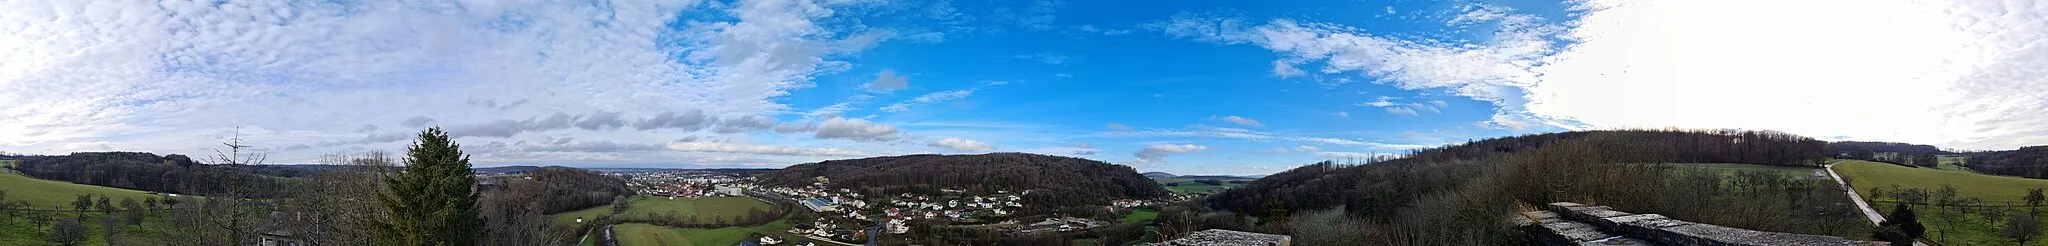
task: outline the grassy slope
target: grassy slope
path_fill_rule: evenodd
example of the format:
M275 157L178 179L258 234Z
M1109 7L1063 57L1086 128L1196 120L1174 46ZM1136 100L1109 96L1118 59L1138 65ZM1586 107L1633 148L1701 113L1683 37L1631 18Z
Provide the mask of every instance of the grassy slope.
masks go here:
M661 245L656 242L655 235L660 234L660 241L670 245L734 245L743 241L754 240L745 236L750 233L759 233L793 241L797 238L785 233L792 226L785 220L779 220L757 226L713 229L685 229L665 227L646 224L622 224L614 227L621 244L630 246L645 245Z
M630 202L624 216L646 216L658 213L672 212L683 215L696 215L700 221L709 221L717 217L722 217L729 220L745 215L750 209L758 209L764 211L773 210L772 205L751 198L741 197L707 197L695 199L678 198L673 200L661 197L642 196L634 198Z
M716 218L721 217L731 220L743 216L751 209L758 209L764 211L773 210L773 205L749 198L743 197L709 197L693 200L682 198L671 200L664 197L638 196L628 201L628 210L622 214L613 216L627 216L638 217L657 213L674 212L678 214L689 216L698 216L699 220L708 223ZM576 217L590 218L611 213L612 206L606 205L580 210L555 214L551 216L556 223L565 224L573 224Z
M1976 197L1988 202L2022 201L2028 189L2039 188L2048 188L2048 180L1978 174L1966 171L1928 169L1930 168L1912 168L1883 163L1849 160L1836 166L1836 171L1851 183L1853 188L1866 193L1872 187L1882 187L1887 190L1891 190L1893 184L1903 188L1919 188L1932 191L1937 190L1944 184L1956 185L1961 197Z
M582 210L560 213L551 215L552 218L556 223L566 225L571 225L575 223L575 219L580 217L588 219L603 215L610 214L612 208L609 204L604 206L598 206Z
M614 232L618 238L620 244L626 246L640 246L645 245L652 246L659 245L663 246L672 245L694 245L684 237L682 233L675 229L647 224L621 224L613 227Z
M2033 188L2048 187L2048 180L2031 179L2003 176L1984 175L1965 171L1922 168L1910 168L1884 163L1850 160L1836 166L1836 171L1849 181L1852 187L1866 193L1872 187L1883 187L1889 191L1894 184L1907 188L1937 189L1943 184L1956 185L1960 196L1981 198L1992 204L2005 204L2008 200L2020 205L2027 189ZM1929 229L1925 236L1948 245L2012 245L2012 241L1998 236L2001 225L1986 217L1981 208L1970 209L1954 208L1943 209L1930 206L1915 206L1914 211L1920 218L1920 222ZM2023 207L1997 208L2003 214L2025 213L2030 211ZM1894 204L1879 202L1872 205L1882 212L1889 213ZM2028 245L2048 245L2044 240L2029 241ZM2048 216L2048 209L2041 209L2034 216Z
M1965 170L1962 165L1966 157L1962 156L1957 156L1949 155L1947 156L1937 156L1938 161L1937 161L1939 168L1947 170Z
M142 191L68 183L68 182L37 179L20 175L11 171L0 171L0 190L6 191L8 201L28 201L31 206L41 209L49 209L53 207L60 207L66 210L72 209L71 202L75 200L78 194L91 194L95 197L108 196L113 197L112 201L118 205L122 198L128 198L140 201L146 198L159 197Z
M23 246L44 245L57 245L47 240L47 227L38 227L25 217L0 217L0 245L19 245ZM164 224L169 219L168 212L156 212L146 216L142 225L129 225L124 222L120 225L122 235L144 245L162 245L158 240L164 233ZM87 213L83 224L87 229L86 240L80 245L107 245L100 220L105 215L101 213ZM52 217L56 219L74 219L77 215L73 213L63 213Z
M1158 211L1147 209L1136 209L1121 219L1121 223L1138 224L1148 224L1158 216Z

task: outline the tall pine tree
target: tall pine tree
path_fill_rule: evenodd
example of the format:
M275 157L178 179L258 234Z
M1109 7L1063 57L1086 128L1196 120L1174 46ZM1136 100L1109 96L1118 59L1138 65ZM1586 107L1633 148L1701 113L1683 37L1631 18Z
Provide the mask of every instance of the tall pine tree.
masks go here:
M373 234L381 245L463 246L475 245L478 237L482 236L484 224L478 204L479 195L473 188L476 182L468 159L446 133L435 127L423 131L419 136L419 140L409 147L404 172L386 180L387 189L378 196L378 203L388 211L383 221L377 225Z

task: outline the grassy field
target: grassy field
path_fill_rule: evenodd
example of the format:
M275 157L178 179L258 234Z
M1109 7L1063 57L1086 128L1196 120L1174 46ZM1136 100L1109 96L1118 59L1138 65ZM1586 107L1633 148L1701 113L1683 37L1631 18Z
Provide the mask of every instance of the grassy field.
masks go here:
M1960 197L1977 197L1993 205L2021 204L2027 189L2048 187L2048 180L2030 179L2004 176L1984 175L1966 171L1925 168L1913 168L1883 163L1849 160L1835 166L1836 171L1866 198L1872 197L1867 191L1873 187L1882 187L1886 190L1893 190L1892 186L1937 190L1943 184L1956 186ZM1921 223L1929 229L1924 236L1947 245L2012 245L2013 241L1998 237L2002 219L2013 214L2028 213L2029 209L2022 207L1988 208L1978 207L1951 207L1946 209L1925 205L1912 207ZM1883 202L1872 202L1882 212L1889 213L1894 204ZM2048 240L2029 241L2028 245L2048 245ZM2048 209L2041 209L2034 216L2048 216Z
M618 216L641 217L659 213L673 212L685 216L695 216L701 221L708 222L720 217L730 220L746 215L750 209L758 209L764 211L773 210L773 205L745 197L711 197L699 198L694 200L682 198L671 200L664 197L638 196L628 201L628 210ZM577 217L590 218L611 213L611 206L600 206L583 210L561 213L552 216L557 223L572 224Z
M576 211L560 213L551 215L552 219L558 224L573 225L576 218L594 218L601 215L610 214L612 207L609 205L604 205Z
M1867 193L1870 188L1875 187L1891 190L1893 185L1903 188L1918 188L1932 191L1939 189L1942 184L1956 185L1960 197L1976 197L1988 202L2022 201L2028 189L2041 188L2048 188L2048 180L2002 176L1986 175L1965 171L1924 168L1913 168L1883 163L1849 160L1835 166L1836 171L1856 189Z
M647 216L655 214L672 212L687 216L696 216L699 220L708 221L717 217L722 217L728 220L746 215L750 209L768 211L773 209L772 205L755 199L744 197L709 197L694 199L679 198L672 200L657 197L641 196L631 200L623 216Z
M686 229L666 227L646 224L621 224L614 227L614 232L618 238L620 244L628 246L657 245L734 245L744 241L749 241L757 239L745 237L750 233L759 233L792 241L800 239L786 233L792 226L785 220L778 220L758 226L712 229Z
M1179 186L1163 186L1173 192L1180 194L1206 193L1213 194L1226 189L1244 186L1244 184L1229 183L1228 181L1239 180L1248 182L1253 179L1218 179L1226 182L1219 185L1211 185L1193 182L1197 179L1183 178L1167 178L1163 179L1156 179L1154 180L1162 185L1166 185L1172 183L1179 183Z
M44 209L59 207L65 210L72 209L70 203L74 201L79 194L90 194L96 198L103 196L112 197L113 202L118 203L124 198L141 201L147 198L162 198L158 195L153 195L140 191L98 186L75 184L66 182L37 179L10 172L0 172L0 191L6 191L6 199L13 201L27 201L33 207Z
M1151 209L1134 209L1132 212L1121 219L1121 223L1138 224L1147 224L1156 219L1159 212Z
M58 245L47 240L47 226L39 227L24 216L0 217L0 245L40 246L45 245ZM165 236L165 224L169 217L168 212L157 212L145 216L143 224L139 225L130 225L123 222L119 225L121 237L125 238L140 245L164 245L159 239ZM106 216L102 213L86 213L83 224L86 229L86 239L79 245L108 245L104 236L104 231L100 218ZM62 213L52 217L60 220L75 219L76 213Z
M613 232L618 238L620 244L626 246L675 246L679 245L684 246L695 245L682 235L679 229L665 227L647 224L620 224L613 227Z
M1937 161L1939 169L1952 170L1967 170L1962 166L1967 157L1956 155L1944 155L1942 156L1937 156Z

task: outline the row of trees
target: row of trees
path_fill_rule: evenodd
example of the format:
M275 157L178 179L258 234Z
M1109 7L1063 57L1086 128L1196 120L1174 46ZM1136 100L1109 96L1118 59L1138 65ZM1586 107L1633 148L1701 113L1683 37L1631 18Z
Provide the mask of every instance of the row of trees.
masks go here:
M1964 223L1971 217L1981 217L1981 221L1992 224L1992 234L2023 244L2039 235L2041 226L2037 217L2038 208L2048 201L2048 196L2039 188L2031 189L2021 198L2027 207L2025 211L2010 211L2016 207L2010 202L1998 204L1974 197L1962 197L1955 186L1945 184L1936 189L1902 188L1895 185L1887 189L1874 187L1868 192L1874 201L1894 204L1893 210L1874 233L1873 238L1902 245L1924 236L1927 228L1924 224L1929 222L1940 229L1933 239L1938 241L1954 243L1949 236L1950 232L1969 229ZM1914 212L1913 206L1932 206L1938 209L1927 213ZM1881 201L1888 198L1893 200Z

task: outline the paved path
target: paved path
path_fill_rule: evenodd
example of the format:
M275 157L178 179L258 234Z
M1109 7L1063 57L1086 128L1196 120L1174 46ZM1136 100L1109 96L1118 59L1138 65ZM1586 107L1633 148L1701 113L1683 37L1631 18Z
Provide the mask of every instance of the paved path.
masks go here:
M1841 161L1836 161L1825 166L1828 175L1844 189L1846 194L1850 197L1864 214L1870 222L1874 225L1884 220L1883 215L1869 205L1857 192L1857 190L1847 185L1845 180L1840 177L1832 168L1837 164L1841 163Z

